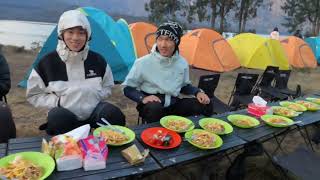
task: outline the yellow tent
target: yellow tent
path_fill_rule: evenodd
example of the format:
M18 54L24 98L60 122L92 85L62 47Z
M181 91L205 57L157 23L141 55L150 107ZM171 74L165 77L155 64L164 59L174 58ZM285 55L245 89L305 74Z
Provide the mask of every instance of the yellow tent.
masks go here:
M276 66L280 68L278 69L285 70L289 70L289 65L288 60L284 50L278 40L274 40L269 38L265 38L255 34L249 33L242 33L228 40L229 43L238 57L240 62L241 66L249 68L265 70L267 66Z

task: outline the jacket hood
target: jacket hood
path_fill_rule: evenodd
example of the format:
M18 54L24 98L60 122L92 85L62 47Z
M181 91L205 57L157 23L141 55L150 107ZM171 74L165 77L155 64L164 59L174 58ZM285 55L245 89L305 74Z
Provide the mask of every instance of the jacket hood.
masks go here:
M89 44L88 40L90 39L91 35L91 29L90 24L86 16L78 10L70 10L65 12L64 12L59 19L57 31L59 39L58 40L58 44L56 49L60 57L63 61L67 61L70 58L79 58L84 61L87 57L89 49ZM78 25L87 31L87 41L82 51L78 52L74 52L70 50L62 39L62 32L67 29L77 27Z

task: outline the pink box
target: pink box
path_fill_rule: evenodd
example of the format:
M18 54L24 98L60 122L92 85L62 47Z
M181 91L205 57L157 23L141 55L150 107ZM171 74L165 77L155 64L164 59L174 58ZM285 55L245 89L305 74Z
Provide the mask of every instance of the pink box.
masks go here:
M78 143L82 152L83 158L84 159L83 164L85 171L102 169L106 168L106 161L108 154L108 148L104 140L100 138L91 135L84 139L81 139Z
M271 109L271 107L267 106L258 106L253 103L249 103L251 104L248 104L248 110L247 108L248 113L255 116L260 118L262 115L269 114L269 113Z

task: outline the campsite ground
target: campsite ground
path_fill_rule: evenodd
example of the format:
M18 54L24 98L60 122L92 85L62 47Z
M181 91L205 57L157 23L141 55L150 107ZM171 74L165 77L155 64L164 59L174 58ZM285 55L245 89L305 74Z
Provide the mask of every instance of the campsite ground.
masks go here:
M7 59L11 70L12 86L11 90L8 96L8 101L11 107L17 128L17 137L26 137L43 135L44 134L37 129L39 125L45 122L46 116L46 109L36 109L27 102L25 96L25 89L17 87L18 82L24 77L25 73L32 63L36 56L37 52L35 51L26 51L22 48L4 46L2 49L3 53ZM320 78L320 67L316 69L304 69L300 70L294 69L291 74L289 82L289 88L294 89L297 84L301 84L303 93L309 93L320 90L320 85L317 83ZM133 102L124 97L119 86L115 86L112 97L108 100L121 108L126 116L127 122L127 126L135 126L137 119L137 113ZM227 102L235 82L236 77L239 72L249 72L262 73L262 71L245 69L242 68L234 71L221 74L220 81L215 93L219 98L225 102ZM248 161L249 165L247 169L250 179L279 179L279 175L274 170L270 164L265 172L261 166L266 162L266 157L258 157ZM293 133L285 142L285 149L291 151L301 144L303 144L303 140L297 133ZM171 177L182 179L182 176L177 176L174 168L169 168L165 173L161 173L156 176L149 177L152 179ZM200 164L192 165L182 167L184 173L194 172L197 176ZM196 85L198 79L201 74L207 74L208 72L193 70L191 74L193 84ZM224 172L228 166L228 161L224 160L217 166L212 167L220 172L220 171ZM265 142L265 146L270 149L274 147L274 142ZM264 172L263 178L261 174L258 177L254 174ZM222 175L217 178L222 179L223 175Z

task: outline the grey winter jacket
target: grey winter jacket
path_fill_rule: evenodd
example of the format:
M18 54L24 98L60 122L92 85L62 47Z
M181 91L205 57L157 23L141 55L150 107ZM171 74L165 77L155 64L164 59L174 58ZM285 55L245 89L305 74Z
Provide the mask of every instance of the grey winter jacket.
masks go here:
M0 101L2 101L3 97L4 96L8 93L11 87L10 73L9 68L9 67L6 60L3 55L0 54Z

